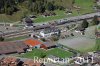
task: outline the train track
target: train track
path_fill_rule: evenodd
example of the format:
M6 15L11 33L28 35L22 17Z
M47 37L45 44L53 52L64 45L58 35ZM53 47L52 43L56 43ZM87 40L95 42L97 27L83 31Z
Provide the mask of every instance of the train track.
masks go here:
M16 37L27 35L28 35L34 31L26 30L24 30L20 31L19 29L19 31L7 33L3 33L2 36L6 38L7 36L7 38Z
M31 29L26 29L26 30L19 30L14 32L10 32L10 33L3 33L2 35L5 37L10 38L10 37L18 37L18 36L22 36L22 35L28 35L28 34L33 33L33 30L40 30L40 29L49 28L52 27L54 25L54 26L59 26L59 25L62 25L67 23L71 23L72 22L82 21L83 19L91 19L96 15L100 16L100 12L97 12L98 13L86 14L86 15L82 15L83 16L69 17L69 18L68 17L66 21L62 21L62 22L60 22L58 21L56 23L55 22L50 24L45 24L45 25L37 25L37 26L35 26L34 28ZM52 24L54 24L52 25Z

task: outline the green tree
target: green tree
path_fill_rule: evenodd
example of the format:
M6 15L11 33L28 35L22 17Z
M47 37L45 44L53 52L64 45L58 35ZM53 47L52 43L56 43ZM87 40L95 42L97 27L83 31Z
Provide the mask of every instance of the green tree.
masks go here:
M53 3L49 2L47 4L47 10L52 11L53 11L55 6L54 7Z
M39 13L41 13L45 12L45 7L43 2L38 2L38 9Z
M72 4L75 4L75 0L72 0Z
M12 15L13 13L12 9L14 8L8 7L6 11L7 16L8 15Z
M36 4L35 2L33 5L33 12L37 13L35 14L39 13L38 6L37 2Z
M1 35L0 40L0 41L4 41L4 39Z
M87 28L89 24L86 19L84 19L81 26L83 27L81 28Z
M92 25L98 25L100 21L98 20L98 16L95 15L93 18L92 23Z
M40 57L43 58L45 58L46 57L46 53L42 53L42 51Z
M33 12L33 0L28 0L28 8L30 12Z

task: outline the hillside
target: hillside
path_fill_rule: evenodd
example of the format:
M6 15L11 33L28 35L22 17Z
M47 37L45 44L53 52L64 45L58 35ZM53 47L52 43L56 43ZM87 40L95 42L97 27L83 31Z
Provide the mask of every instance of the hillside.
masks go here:
M72 8L73 4L73 2L74 0L35 0L37 1L33 0L27 0L29 1L25 0L17 0L18 2L13 4L13 1L12 4L10 3L12 6L7 5L10 7L8 8L9 7L5 8L3 6L4 10L2 13L1 11L0 14L1 12L0 17L0 22L15 22L21 20L21 18L22 18L29 15L34 14L38 14L39 16L38 16L39 18L34 21L37 22L43 22L46 20L42 18L42 16L39 15L40 13L45 12L45 10L52 11L54 11L58 14L56 15L61 15L57 17L58 16L52 17L54 21L56 19L66 18L67 16L65 15L65 11L62 10L65 9L63 10L70 9L71 9L73 13L71 16L77 16L78 14L75 8ZM75 0L74 4L74 6L80 7L80 16L81 14L90 13L94 11L93 9L94 1L95 0L86 0L88 1L84 0ZM46 19L49 19L45 21L47 21L51 20L50 16L49 18ZM16 12L15 9L18 9ZM11 1L13 0L9 0L7 1ZM43 21L40 20L43 19ZM60 11L58 10L61 9ZM13 11L12 9L13 7ZM0 10L2 11L2 9ZM7 14L9 15L6 15ZM40 18L42 19L39 19Z

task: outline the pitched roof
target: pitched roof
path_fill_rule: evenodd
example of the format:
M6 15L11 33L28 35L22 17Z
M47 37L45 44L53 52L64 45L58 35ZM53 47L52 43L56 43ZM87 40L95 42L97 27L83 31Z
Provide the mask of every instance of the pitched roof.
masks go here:
M58 32L58 29L54 27L50 27L52 28L47 28L42 31L45 33L45 34L53 32Z
M24 43L28 45L34 46L42 44L43 43L38 40L32 39L27 39L29 40L25 40Z
M7 66L10 64L10 66L16 66L20 60L21 59L17 59L16 57L4 57L3 59L2 57L1 63L2 61L2 65L0 66L3 66L5 63L6 65Z
M17 53L19 49L23 50L24 53L24 49L27 49L29 47L26 45L22 43L24 42L0 42L0 54L4 54L13 53Z
M48 42L44 42L43 44L47 47L54 46L55 44L55 43L50 41Z
M27 17L26 19L25 17L25 22L28 23L33 23L31 19Z

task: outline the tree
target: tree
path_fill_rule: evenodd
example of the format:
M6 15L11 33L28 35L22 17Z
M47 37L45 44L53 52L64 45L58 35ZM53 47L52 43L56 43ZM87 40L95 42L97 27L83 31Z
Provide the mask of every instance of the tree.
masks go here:
M42 51L40 57L43 58L45 58L46 57L46 53L42 53Z
M4 39L1 35L0 40L0 41L4 41Z
M48 2L47 6L47 10L52 11L54 10L54 6L53 3L49 2Z
M38 6L37 2L36 4L35 2L33 5L33 10L36 14L39 13Z
M86 19L84 19L81 26L83 27L81 28L87 28L89 24Z
M6 11L7 16L8 15L12 15L13 13L13 8L9 7L8 7Z
M53 41L58 41L59 40L58 36L53 35L51 38Z
M45 7L43 2L39 2L38 5L38 9L39 13L41 13L45 12Z
M41 39L44 43L46 40L45 38L41 38Z
M75 4L75 0L72 0L72 4Z
M72 34L71 32L71 36L74 36L73 32Z
M93 18L92 23L92 25L98 25L100 21L98 20L98 16L96 14Z

